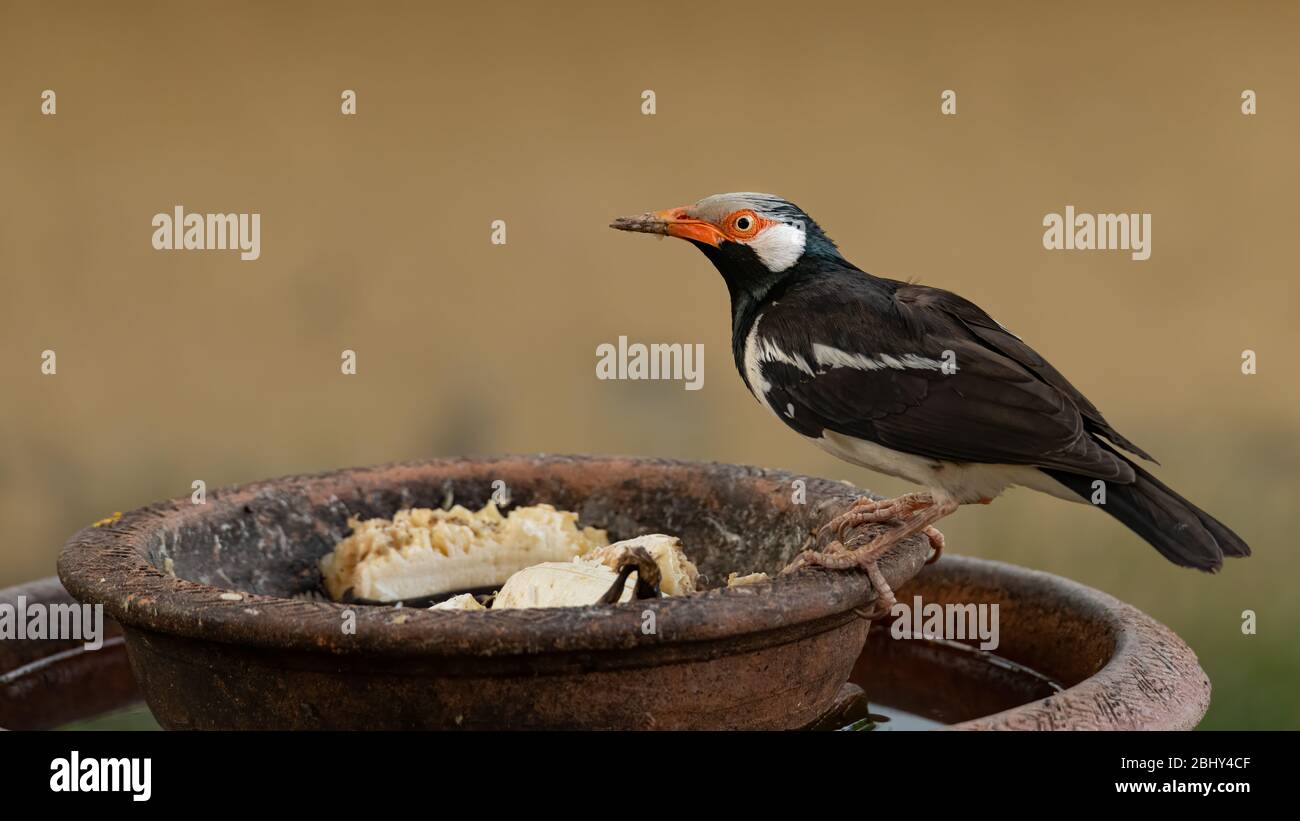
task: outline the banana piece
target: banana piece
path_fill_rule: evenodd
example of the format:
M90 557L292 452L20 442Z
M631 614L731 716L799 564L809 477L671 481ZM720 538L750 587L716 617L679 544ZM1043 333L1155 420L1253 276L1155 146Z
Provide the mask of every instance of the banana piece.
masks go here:
M492 610L516 608L584 606L596 603L617 581L617 572L603 565L578 559L570 562L547 562L521 570L511 576L497 594L492 604ZM635 580L629 577L618 602L631 601L634 592Z
M548 562L566 562L609 543L604 531L593 528L578 529L576 512L558 511L548 504L517 508L504 517L491 501L476 513L459 505L447 510L420 508L398 511L392 519L348 520L353 532L319 562L328 595L337 601L349 594L355 598L376 601L397 601L462 590L499 586L520 569Z
M619 569L636 553L635 560L649 571L657 567L661 593L672 596L691 594L699 589L699 573L675 537L654 533L609 545L606 532L593 528L578 529L576 514L545 505L517 508L504 516L491 502L476 512L458 505L448 510L417 508L397 512L392 519L348 520L353 532L319 563L328 593L336 600L346 596L373 601L402 601L454 591L502 586L491 605L493 609L592 605L616 585ZM471 611L487 610L467 592L435 605L431 609ZM633 600L637 583L634 575L625 582L618 602Z
M769 581L768 575L763 572L758 572L742 575L736 572L732 572L728 577L726 581L726 587L733 587L757 584Z
M538 607L583 606L597 603L616 583L620 566L638 549L643 550L642 561L647 554L660 571L659 588L665 595L685 595L697 591L698 570L682 550L678 538L662 534L651 534L596 548L568 563L545 563L519 571L509 579L493 601L492 609ZM628 577L618 601L622 603L632 600L636 584L635 577Z
M630 549L639 547L645 549L658 566L661 574L660 589L666 595L675 596L693 593L698 589L698 569L685 555L678 538L662 534L649 534L594 549L582 557L584 561L599 563L616 570L621 557Z

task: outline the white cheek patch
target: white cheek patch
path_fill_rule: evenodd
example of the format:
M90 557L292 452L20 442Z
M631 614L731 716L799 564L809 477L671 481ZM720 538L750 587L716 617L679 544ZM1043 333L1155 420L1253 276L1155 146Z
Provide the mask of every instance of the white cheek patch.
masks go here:
M774 273L786 270L795 264L804 252L806 240L805 231L798 227L783 222L768 227L747 243L756 253L765 266Z

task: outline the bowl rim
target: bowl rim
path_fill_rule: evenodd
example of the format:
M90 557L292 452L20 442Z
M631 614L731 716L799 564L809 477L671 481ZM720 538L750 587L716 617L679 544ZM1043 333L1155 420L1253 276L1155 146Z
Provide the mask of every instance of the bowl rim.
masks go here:
M417 460L289 476L207 490L207 505L193 505L188 496L159 501L78 531L65 545L58 560L58 576L78 601L103 604L107 614L124 626L196 639L281 650L391 656L496 656L525 653L613 650L687 642L706 642L780 631L820 632L859 615L852 612L873 602L876 593L865 573L807 569L760 584L711 590L698 595L605 606L472 612L372 606L271 596L221 588L168 575L147 560L148 547L189 517L209 517L254 502L260 493L289 484L307 493L315 505L329 501L328 487L345 482L357 491L395 489L420 479L468 477L486 470L575 470L646 471L682 475L689 471L772 484L804 480L811 513L823 521L871 492L844 483L791 472L724 463L639 457L535 454ZM928 540L918 535L900 543L882 558L881 571L895 588L920 571L930 551ZM653 612L657 631L649 637L641 632L645 612ZM355 632L342 631L346 611L353 611Z
M1212 686L1194 651L1177 633L1145 612L1105 592L1060 575L995 560L953 555L921 571L915 581L919 587L945 582L993 599L998 594L1014 598L1022 607L1051 600L1053 606L1091 620L1110 637L1111 646L1105 662L1094 673L1056 693L991 714L948 725L945 730L1047 730L1070 729L1119 730L1193 730L1209 710Z

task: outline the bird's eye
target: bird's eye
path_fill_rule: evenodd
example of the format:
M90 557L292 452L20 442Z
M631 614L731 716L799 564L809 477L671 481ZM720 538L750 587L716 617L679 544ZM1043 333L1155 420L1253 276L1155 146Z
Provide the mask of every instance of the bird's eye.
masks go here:
M748 237L753 235L757 232L759 225L757 217L751 212L747 211L743 211L732 216L730 222L733 233L744 237Z

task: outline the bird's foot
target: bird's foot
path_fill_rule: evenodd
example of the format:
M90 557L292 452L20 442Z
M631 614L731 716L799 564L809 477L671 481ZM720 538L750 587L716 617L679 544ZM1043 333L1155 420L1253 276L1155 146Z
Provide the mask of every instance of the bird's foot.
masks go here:
M871 611L860 613L866 618L875 619L887 614L896 602L892 589L879 568L879 558L898 541L879 538L867 545L856 549L847 548L839 539L834 541L823 551L807 550L802 553L782 571L783 575L804 567L821 567L831 570L861 569L866 572L876 593L875 605Z
M847 541L849 530L871 524L897 523L902 524L906 518L918 510L932 506L936 503L934 496L930 492L922 491L902 495L888 499L859 498L849 509L837 516L819 529L817 535L818 541L823 541L832 533L840 542Z
M918 492L884 500L861 499L818 531L819 539L832 532L840 535L821 551L809 549L802 552L782 571L783 575L805 567L822 567L833 570L861 569L866 572L876 592L875 608L864 616L874 619L887 614L896 602L892 589L879 569L879 559L897 543L918 533L924 533L929 540L933 553L926 563L936 561L943 551L945 539L933 523L955 511L959 505L951 499L938 500L930 492ZM877 535L866 544L855 548L845 547L847 530L869 524L892 523L897 525Z
M879 500L867 498L858 499L848 510L836 517L818 530L817 537L819 542L832 532L840 542L848 541L848 530L870 524L881 524L893 522L901 526L905 524L907 517L916 511L936 504L933 494L926 492L916 492L890 499ZM946 542L942 532L932 526L926 526L923 531L929 540L933 551L926 564L936 562L942 554Z
M885 499L859 498L847 510L833 518L817 531L817 539L819 543L825 543L827 537L833 534L838 541L847 540L849 529L873 523L883 523L896 519L900 510L898 499Z

